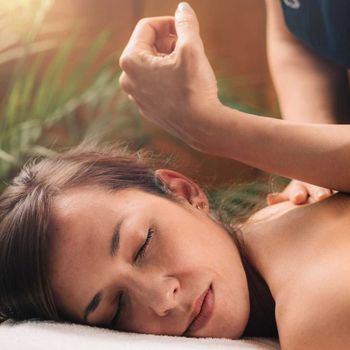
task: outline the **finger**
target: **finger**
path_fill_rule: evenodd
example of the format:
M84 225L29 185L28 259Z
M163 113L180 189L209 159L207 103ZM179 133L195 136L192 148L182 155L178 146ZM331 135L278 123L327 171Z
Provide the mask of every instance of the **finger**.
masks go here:
M120 57L119 64L123 70L128 70L128 63L132 62L132 58L138 57L139 53L147 54L152 56L156 54L155 50L157 39L158 41L163 37L167 38L170 34L175 36L175 30L174 17L168 16L163 17L145 18L140 20L137 24L125 48Z
M178 6L175 15L175 22L176 32L178 37L178 41L183 42L191 41L199 36L199 23L196 15L194 11L189 4L185 2L181 2Z
M307 188L306 188L304 183L300 182L301 181L292 180L283 192L287 194L289 198L289 199L293 204L297 204L297 205L306 203L308 199L308 193Z
M268 193L266 200L267 198L267 204L269 205L273 205L281 202L288 201L289 199L288 195L284 193L270 193L269 195Z
M162 37L157 39L155 44L158 57L159 56L164 56L171 53L174 49L176 44L177 38L177 36L173 34L170 34L166 37Z
M319 201L328 197L332 195L332 191L328 189L313 185L309 184L307 186L308 191L310 195L315 201Z

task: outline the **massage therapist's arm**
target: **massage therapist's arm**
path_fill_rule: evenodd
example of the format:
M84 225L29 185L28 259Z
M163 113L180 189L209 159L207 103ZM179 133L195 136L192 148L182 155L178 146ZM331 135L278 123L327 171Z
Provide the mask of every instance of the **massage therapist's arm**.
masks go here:
M182 139L194 148L204 152L234 159L266 171L341 191L350 192L350 126L346 125L309 124L286 121L252 115L223 106L218 99L216 81L214 74L207 59L199 33L199 26L195 14L191 8L185 6L176 11L175 18L167 17L145 19L138 23L120 59L120 64L124 72L120 79L121 86L133 99L137 104L141 114ZM175 32L177 36L174 43Z
M289 31L285 23L282 9L281 1L271 0L265 0L267 16L267 48L269 67L277 95L283 120L316 123L336 123L350 119L350 96L346 69L322 58L309 49ZM306 203L309 194L314 201L331 195L331 190L295 180L292 180L282 193L268 196L270 204L289 199L296 204Z

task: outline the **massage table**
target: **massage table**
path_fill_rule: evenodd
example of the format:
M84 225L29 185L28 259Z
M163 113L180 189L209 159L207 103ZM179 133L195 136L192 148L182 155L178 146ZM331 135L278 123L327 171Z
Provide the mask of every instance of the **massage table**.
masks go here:
M0 350L28 350L32 349L39 350L93 350L174 350L276 350L280 349L277 342L269 339L262 339L254 338L241 340L237 340L210 338L193 338L151 335L121 332L117 331L89 326L65 323L57 323L50 321L29 321L15 322L8 320L0 324Z

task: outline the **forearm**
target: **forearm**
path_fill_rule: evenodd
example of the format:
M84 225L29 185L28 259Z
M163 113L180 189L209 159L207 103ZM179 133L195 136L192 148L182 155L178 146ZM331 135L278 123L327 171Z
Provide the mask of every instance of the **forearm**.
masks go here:
M350 125L333 125L302 123L292 122L247 114L224 106L221 106L207 113L213 113L220 122L213 128L213 140L202 147L203 151L220 156L233 159L274 174L296 179L324 187L346 192L350 192ZM214 134L217 135L216 142L212 142L215 140Z
M290 33L286 27L279 1L273 0L266 0L267 10L267 51L270 70L278 98L282 116L285 120L320 123L334 123L350 118L349 88L346 70L328 61L317 56Z
M212 69L207 59L199 33L198 21L193 10L188 6L181 6L175 14L175 18L169 17L152 18L140 21L136 27L120 59L120 64L123 71L120 81L122 88L133 98L142 115L180 138L193 147L204 152L234 159L269 172L301 180L329 188L350 192L350 183L348 173L350 162L350 126L302 124L251 115L222 106L217 96L217 83ZM167 54L155 52L155 40L166 43L173 34L174 24L176 28L177 38L175 48L169 47Z

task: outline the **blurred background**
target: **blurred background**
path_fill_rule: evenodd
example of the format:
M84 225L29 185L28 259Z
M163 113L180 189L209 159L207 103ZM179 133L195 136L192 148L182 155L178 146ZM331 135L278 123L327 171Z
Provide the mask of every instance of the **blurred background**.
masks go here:
M118 84L119 69L118 58L138 20L143 17L174 14L178 0L0 0L0 174L2 188L28 157L50 154L83 141L124 142L133 152L143 147L166 156L177 164L177 169L189 176L217 188L229 184L250 182L267 176L253 169L233 161L201 154L191 149L181 142L140 117L137 110L120 90ZM189 0L198 15L206 51L218 79L220 98L224 103L245 111L278 117L278 108L267 65L265 47L265 9L263 0Z

